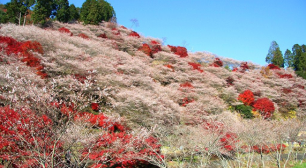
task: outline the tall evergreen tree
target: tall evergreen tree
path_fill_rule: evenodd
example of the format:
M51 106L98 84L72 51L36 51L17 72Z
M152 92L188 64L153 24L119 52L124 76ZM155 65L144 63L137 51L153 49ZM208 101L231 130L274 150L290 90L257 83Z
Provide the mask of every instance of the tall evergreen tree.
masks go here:
M76 5L72 4L69 6L69 21L75 21L79 19L80 17L80 15L78 9L74 6Z
M10 0L12 1L7 4L7 13L8 21L12 23L15 23L20 25L21 23L25 24L25 20L26 16L28 13L30 9L30 7L34 5L35 1L36 0Z
M57 0L57 8L56 19L61 22L67 23L69 21L70 17L69 4L68 0Z
M286 68L287 67L293 67L294 65L294 56L291 51L287 49L284 55L284 60Z
M304 45L300 46L299 44L295 44L292 49L292 53L294 58L294 66L293 64L294 70L295 70L297 75L306 79L306 45Z
M54 12L56 9L56 4L54 0L36 0L36 5L34 7L32 18L34 22L34 24L40 24L44 25L50 17L54 16Z
M284 60L283 55L280 49L278 48L277 48L274 53L274 54L273 58L271 62L273 62L271 63L280 67L284 67Z
M7 23L8 21L8 17L5 11L6 11L6 6L2 4L0 4L0 23Z
M108 21L113 17L115 17L115 12L112 6L107 2L103 0L87 0L83 3L80 14L81 20L82 22L83 20L84 24L93 24L97 25L98 24L102 21Z
M273 64L278 66L280 67L284 67L284 59L281 51L279 47L279 46L276 41L272 41L268 53L266 57L266 62L269 63L273 63Z

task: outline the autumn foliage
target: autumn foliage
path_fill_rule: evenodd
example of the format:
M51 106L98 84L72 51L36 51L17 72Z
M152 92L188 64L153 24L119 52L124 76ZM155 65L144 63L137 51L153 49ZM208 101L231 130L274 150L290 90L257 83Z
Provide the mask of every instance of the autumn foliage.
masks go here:
M161 46L162 45L154 40L151 41L152 50L152 54L154 54L160 51L162 51Z
M245 91L239 95L238 100L242 101L245 105L251 105L254 101L254 95L252 91L248 90Z
M137 32L133 31L128 35L132 37L140 38L140 36Z
M89 40L89 38L86 34L82 33L78 34L78 36L84 39Z
M185 47L177 46L173 46L169 45L167 46L171 49L171 53L172 52L177 55L178 55L182 58L183 58L188 56L187 49Z
M277 65L271 64L268 65L269 69L274 70L280 70L280 69Z
M37 74L43 78L43 79L47 77L48 76L44 71L44 67L45 66L41 65L41 62L39 58L35 57L34 53L44 54L43 49L40 43L35 41L33 42L31 41L19 42L14 39L10 37L6 37L0 36L0 45L1 43L5 44L4 47L0 47L1 50L5 50L8 56L9 55L14 54L19 57L20 57L22 62L26 63L27 66L35 68L37 70Z
M70 30L64 27L60 27L62 28L59 28L59 30L61 33L65 33L71 35L69 36L73 36L73 33L70 32Z
M223 66L223 62L219 59L221 58L215 58L214 62L213 62L212 66L217 67L222 67Z
M149 45L145 43L142 45L143 46L139 48L139 51L141 51L145 53L147 55L151 57L152 57L152 51Z
M275 108L273 102L267 98L261 98L257 100L256 100L253 105L254 109L255 110L256 110L262 113L260 114L266 119L270 118L275 110Z
M190 62L188 63L191 67L192 65L193 70L197 70L202 73L203 72L204 72L201 68L201 64L197 63Z
M106 40L107 37L105 33L98 35L98 37L103 38L105 38Z
M42 158L46 158L45 159L46 164L50 162L51 155L55 152L59 153L62 149L62 142L53 139L54 133L52 129L53 122L45 115L40 116L36 114L32 111L27 109L14 110L7 106L5 107L0 107L0 157L2 161L6 160L11 162L14 167L40 167L45 164L40 162ZM60 159L60 155L55 155L55 159Z

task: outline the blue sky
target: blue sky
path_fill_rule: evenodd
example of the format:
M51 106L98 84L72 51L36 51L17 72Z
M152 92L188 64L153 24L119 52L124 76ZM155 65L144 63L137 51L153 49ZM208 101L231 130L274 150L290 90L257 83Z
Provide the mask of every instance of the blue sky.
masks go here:
M118 23L132 29L145 36L166 39L166 44L184 46L190 51L194 52L199 51L206 51L211 52L219 56L231 58L242 61L250 61L261 65L265 65L265 59L271 42L274 40L278 43L283 54L286 49L291 49L294 44L306 44L306 0L150 0L107 0L115 9ZM70 3L80 7L84 1L71 0ZM130 19L138 19L139 27L134 26ZM1 0L1 2L6 4L7 0Z

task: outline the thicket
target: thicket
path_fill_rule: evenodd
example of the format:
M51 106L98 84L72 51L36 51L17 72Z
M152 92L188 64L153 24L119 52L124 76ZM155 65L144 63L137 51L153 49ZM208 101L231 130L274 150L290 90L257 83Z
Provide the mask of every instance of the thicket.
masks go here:
M12 0L6 4L1 6L0 11L0 23L7 23L7 22L19 24L19 25L24 24L23 25L31 23L45 25L48 21L55 20L59 21L64 23L77 21L81 21L85 24L98 24L104 21L108 21L112 18L116 17L115 12L112 6L107 2L103 0L88 0L83 3L82 8L77 7L73 4L69 4L68 0L39 0L35 1L31 0L21 1Z
M52 140L46 142L54 147L50 153L49 146L43 149L44 143L23 145L32 154L20 153L14 159L8 160L11 155L8 148L1 147L3 165L20 165L33 158L33 165L42 164L49 168L53 163L63 167L191 167L263 167L270 165L289 165L285 163L292 158L280 159L283 153L293 156L297 150L305 150L301 147L297 148L286 142L300 142L299 135L302 131L306 107L305 94L306 81L295 75L292 70L280 68L273 64L263 67L257 66L249 62L242 62L220 57L207 53L189 53L184 49L178 52L178 47L162 46L160 40L142 37L137 33L112 23L103 23L99 26L90 25L66 24L54 22L52 30L46 30L31 26L20 27L10 24L1 26L0 57L0 101L1 112L18 114L22 117L9 119L4 114L2 119L16 124L1 123L3 129L2 136L8 140L15 135L12 130L23 128L33 130L34 134L30 131L20 132L24 135L39 138L45 131ZM18 141L10 142L18 151L24 143L20 134ZM45 124L46 130L29 127L28 123ZM30 119L22 115L22 111L31 111ZM50 124L44 122L43 118L52 120ZM44 79L38 72L42 72L47 75ZM36 151L44 151L45 155L40 154ZM30 121L22 122L23 117ZM52 130L46 129L51 125ZM44 70L39 70L41 65Z

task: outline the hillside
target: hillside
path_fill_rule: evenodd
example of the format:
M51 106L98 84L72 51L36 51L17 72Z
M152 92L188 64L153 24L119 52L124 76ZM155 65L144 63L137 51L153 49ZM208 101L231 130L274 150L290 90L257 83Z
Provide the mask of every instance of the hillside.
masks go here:
M26 165L52 167L61 167L75 165L86 167L110 167L114 166L131 167L142 165L165 167L180 167L200 167L211 164L211 158L216 157L222 160L222 166L240 164L257 165L281 162L279 158L271 159L270 155L280 154L284 149L281 144L291 141L297 141L299 133L305 124L304 120L306 113L306 81L296 76L293 70L280 69L272 65L264 67L247 62L241 62L226 58L222 58L206 52L187 53L184 47L164 46L161 40L142 36L122 26L106 22L98 26L74 24L64 24L54 21L51 26L45 29L33 26L22 27L11 24L1 25L0 34L0 110L2 114L1 141L7 145L1 146L0 157L3 165ZM269 159L257 162L248 156L239 157L233 161L226 158L237 158L241 149L251 153L265 153ZM28 147L24 147L9 138L13 135L19 137L18 141L26 143ZM29 130L20 135L19 123L24 124L23 130ZM37 128L29 127L30 123L43 126ZM43 132L37 136L30 131ZM252 91L250 95L243 94L246 90ZM47 151L46 144L53 145ZM95 145L104 143L103 148ZM72 159L67 159L68 152ZM292 151L289 146L285 150ZM42 157L41 153L49 153ZM13 152L13 146L18 150ZM13 133L7 130L17 131ZM182 162L177 161L186 159Z

